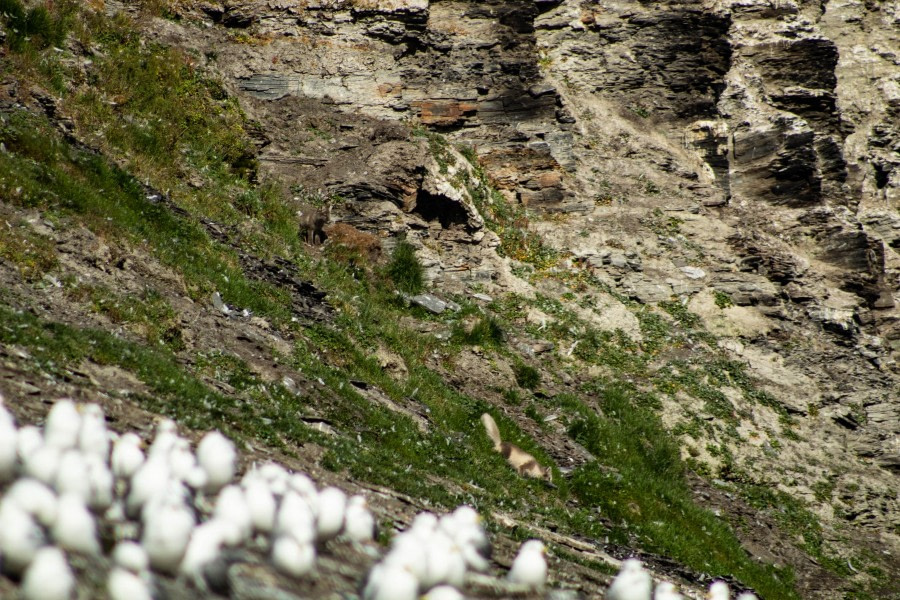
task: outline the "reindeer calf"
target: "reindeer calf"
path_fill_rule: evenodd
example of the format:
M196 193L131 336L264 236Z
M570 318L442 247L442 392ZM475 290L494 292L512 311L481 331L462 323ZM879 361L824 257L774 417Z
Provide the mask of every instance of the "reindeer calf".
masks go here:
M299 227L301 234L305 233L306 237L306 242L310 245L321 244L325 238L324 228L330 220L331 214L331 207L328 203L324 206L318 207L306 204L302 204L296 214L299 220Z

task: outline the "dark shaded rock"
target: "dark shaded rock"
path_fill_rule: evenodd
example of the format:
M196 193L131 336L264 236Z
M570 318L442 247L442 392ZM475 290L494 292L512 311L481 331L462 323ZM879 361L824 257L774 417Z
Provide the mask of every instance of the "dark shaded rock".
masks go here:
M424 190L420 190L417 195L412 212L420 216L426 221L437 221L444 230L459 226L472 229L469 216L462 204L453 201L443 196L430 193Z
M851 430L855 430L859 428L860 424L850 410L846 410L842 412L832 416L833 421L841 426Z
M726 38L731 21L729 15L680 6L662 6L654 11L635 14L620 22L596 22L589 26L599 34L601 43L626 45L636 60L628 67L623 66L598 74L597 90L621 98L624 106L633 105L647 99L653 106L654 112L670 113L680 118L710 118L717 114L716 105L725 85L723 78L730 66L732 48Z
M730 196L730 167L729 136L727 124L721 121L704 120L692 123L688 128L686 136L687 142L696 149L711 168L716 178L716 182L725 192L725 203Z
M863 298L870 308L889 308L894 305L891 292L885 281L885 254L884 245L881 240L870 236L859 223L846 223L831 209L824 208L810 211L799 218L800 223L808 226L810 235L816 240L819 249L817 254L819 258L841 268L844 274L841 287Z
M387 21L397 21L414 28L421 29L427 22L429 14L427 1L423 0L399 3L389 3L367 2L353 3L351 10L352 16L357 20L380 19Z
M753 271L783 285L800 277L807 267L792 254L789 248L775 240L756 234L735 234L728 241L741 257L742 270Z
M234 4L228 3L224 6L224 11L220 19L223 25L230 28L248 28L257 20L258 11L255 2L242 2Z
M208 2L206 2L199 5L200 10L211 18L212 18L214 22L220 22L225 13L225 8L219 4Z
M814 147L815 133L788 118L764 127L752 127L748 124L738 127L733 134L733 169L742 175L742 192L773 203L791 206L807 206L820 203L822 196L821 177L818 167L818 158Z
M834 93L837 83L835 72L838 59L838 51L834 42L824 38L802 37L795 40L781 38L776 41L746 46L740 49L741 55L757 67L772 100L802 109L808 106L808 112L815 112L824 107L834 107ZM827 115L819 112L829 120L835 119L836 110Z

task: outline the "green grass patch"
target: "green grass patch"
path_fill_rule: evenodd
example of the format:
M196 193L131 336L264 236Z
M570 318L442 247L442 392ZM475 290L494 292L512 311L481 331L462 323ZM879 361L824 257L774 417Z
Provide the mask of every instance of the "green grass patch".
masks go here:
M625 544L638 544L647 550L664 554L694 569L714 575L733 575L766 598L797 598L791 571L757 563L750 560L728 524L694 503L685 478L685 470L676 440L666 431L655 411L641 405L640 400L619 386L597 386L595 392L601 413L597 413L575 397L559 396L560 403L576 416L569 429L570 435L598 457L598 462L585 465L574 472L572 479L572 492L584 503L595 508L616 525L611 533L612 539Z
M449 166L454 165L456 160L450 149L450 145L447 139L442 135L436 132L429 131L423 127L415 127L412 131L413 136L426 139L430 153L438 164L439 170L442 174L447 174L449 170Z
M483 315L467 327L465 323L459 323L454 330L453 335L453 339L463 344L482 347L499 349L503 346L506 339L506 335L500 321L494 315Z
M93 48L92 59L83 71L70 66L77 60L62 44L62 51L31 45L29 52L10 56L10 67L17 78L54 90L61 99L59 112L73 119L76 135L109 156L116 158L126 171L160 190L166 190L170 200L188 212L234 228L232 234L245 250L264 257L296 253L300 246L294 214L285 201L286 192L274 182L258 182L256 150L249 133L258 126L248 120L234 97L229 96L222 82L197 66L198 59L182 49L167 47L144 38L134 20L123 10L111 16L82 4L66 0L41 5L52 22L66 24L60 31L70 31L82 47Z
M521 388L532 390L536 389L540 385L541 379L540 372L535 368L522 362L517 362L512 367L516 382Z
M32 282L38 280L46 273L56 268L58 263L55 245L49 237L37 233L27 221L14 221L15 225L6 220L6 226L0 238L0 259L8 261L14 265L24 280Z
M221 83L194 66L195 59L180 49L163 46L143 39L132 21L122 13L110 18L101 13L86 11L81 14L94 40L105 51L95 58L87 75L86 85L78 89L66 106L74 110L78 127L88 132L103 128L95 138L106 147L114 148L132 158L132 168L168 178L188 168L195 172L206 173L209 181L234 183L232 176L249 179L255 176L257 165L253 149L245 130L247 123L234 98L229 96Z
M147 193L135 178L96 154L75 148L64 142L45 119L20 110L0 114L0 139L8 151L0 155L0 194L18 206L26 208L39 208L83 223L98 235L127 241L136 246L144 246L162 263L175 269L183 275L186 293L196 300L206 301L212 292L218 290L229 304L249 309L283 322L289 318L289 296L286 291L245 278L233 251L211 240L202 227L192 219L178 216Z
M383 342L402 354L409 367L409 379L403 382L395 381L347 334L327 326L315 326L306 332L307 340L297 345L293 365L312 377L320 378L336 396L332 402L320 403L320 409L347 437L333 444L322 463L330 469L348 472L352 477L376 482L446 508L468 501L478 508L524 509L537 490L549 505L560 505L549 490L544 490L541 483L520 478L493 449L479 422L480 415L491 407L487 404L456 391L417 358L431 342L427 337L396 328L388 319L358 322L364 330L381 328ZM373 385L399 404L411 398L427 407L431 427L428 433L421 432L412 420L366 399L350 380L361 380ZM498 422L508 437L534 453L545 465L552 462L534 442L522 434L512 422L498 415ZM323 353L336 358L337 367L321 359Z
M132 398L148 410L171 416L187 426L200 430L219 428L233 436L260 441L275 446L281 446L287 441L299 443L319 438L295 417L302 408L300 399L285 393L272 402L263 404L244 401L241 397L223 395L211 389L181 366L170 351L162 347L150 347L123 339L96 329L80 328L42 320L31 313L0 304L0 343L25 347L29 351L35 371L47 376L62 376L66 367L76 367L86 360L102 365L113 365L133 374L148 387L150 394L133 394Z
M742 497L753 506L773 518L783 530L800 540L802 549L816 559L826 569L841 577L847 578L853 575L846 561L830 553L819 520L809 509L805 503L771 486L746 484L736 488Z
M174 351L179 351L185 348L177 314L165 297L157 291L150 288L145 289L139 294L117 294L102 286L72 284L67 287L66 292L70 298L87 302L93 312L106 315L114 323L131 325L133 329L149 342L155 344L164 344Z
M734 306L734 303L731 297L726 293L719 290L714 290L714 300L717 307L724 310L725 309Z
M425 287L424 269L416 254L414 246L404 240L397 244L387 265L386 270L388 276L399 290L409 294L419 294Z
M613 332L587 327L585 333L578 337L573 354L589 364L604 365L611 368L615 373L622 373L643 374L646 366L646 356L640 351L640 347L621 330L617 330Z
M5 43L10 50L18 53L39 51L52 46L62 46L72 25L73 17L78 5L74 0L59 0L52 4L52 12L44 2L28 8L19 0L0 0L0 17L6 37Z
M702 322L699 316L689 311L687 307L680 301L675 300L673 301L667 301L659 302L659 306L674 318L683 329L688 330L692 330L701 327Z
M646 353L652 356L657 354L664 349L681 345L680 336L662 316L650 308L645 306L634 313L638 319L643 339L641 346Z

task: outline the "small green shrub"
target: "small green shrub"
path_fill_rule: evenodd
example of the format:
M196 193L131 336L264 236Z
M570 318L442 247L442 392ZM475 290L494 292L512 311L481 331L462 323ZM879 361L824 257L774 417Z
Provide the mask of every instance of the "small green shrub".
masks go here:
M517 389L509 388L502 393L503 397L506 402L513 405L521 405L522 400Z
M639 117L644 118L648 118L651 114L650 110L642 106L638 106L630 106L629 109L630 111Z
M0 0L0 16L7 31L7 44L12 51L21 52L31 48L39 50L52 46L59 46L63 44L71 26L72 18L77 5L71 1L64 1L56 3L51 10L42 3L27 10L20 0Z
M425 283L423 266L416 256L415 249L411 244L405 241L401 241L394 250L390 261L387 266L387 274L399 290L411 294L417 294L423 290Z
M697 315L693 313L681 302L677 300L660 302L659 306L675 319L682 328L690 330L699 328L702 324L701 318Z
M540 384L541 379L539 371L533 367L523 363L518 363L513 366L513 372L517 383L521 388L533 390Z
M721 309L725 309L730 307L734 305L734 303L730 296L726 293L715 289L714 293L714 297L716 306Z
M464 343L470 345L476 345L484 347L501 347L505 339L505 334L499 322L491 316L483 316L467 331L463 328L458 328L454 335Z

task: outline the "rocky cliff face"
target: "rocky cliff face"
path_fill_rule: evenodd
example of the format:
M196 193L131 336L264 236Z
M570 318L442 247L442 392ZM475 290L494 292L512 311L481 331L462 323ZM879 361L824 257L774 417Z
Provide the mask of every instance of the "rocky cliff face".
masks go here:
M884 4L767 2L566 3L480 3L240 2L203 8L237 42L218 51L218 61L237 87L253 97L273 101L291 96L318 100L343 112L359 113L386 120L412 120L474 147L495 183L517 200L535 209L592 212L598 195L596 178L580 172L608 160L653 167L644 178L676 174L675 185L690 192L705 206L722 206L715 219L738 227L740 235L762 235L787 242L800 262L816 262L824 284L850 294L891 350L896 346L893 306L897 285L894 219L897 90L894 9ZM286 160L313 172L324 158L284 157L287 148L271 145L264 156L273 163ZM768 279L779 284L813 285L797 273L772 273ZM592 148L591 131L626 148ZM319 178L314 183L333 188L337 183Z
M900 418L896 361L900 347L897 301L900 297L900 11L894 3L849 0L514 1L320 0L241 0L202 6L203 32L160 24L169 40L206 52L263 126L263 165L308 189L323 189L346 197L340 218L385 237L405 233L429 260L430 276L439 290L530 291L532 286L514 275L516 262L497 256L498 236L487 230L467 194L453 183L458 168L438 164L425 145L392 133L397 122L413 123L473 149L492 182L508 198L528 208L534 230L565 256L569 269L587 269L617 295L650 305L676 297L705 319L720 338L721 351L745 363L797 423L800 435L774 454L763 415L743 418L751 443L733 447L739 463L759 480L809 500L824 476L835 490L818 514L835 528L850 524L895 556L899 551ZM603 326L640 335L630 314L610 294L599 294ZM673 399L668 420L679 424L691 410ZM728 298L728 309L716 308L711 298ZM697 441L703 459L718 465Z
M741 542L760 561L795 566L804 598L834 598L874 578L851 562L867 555L878 570L898 569L900 553L900 234L900 6L872 0L613 0L598 2L567 0L232 0L181 5L178 20L155 19L146 26L164 44L185 47L204 66L220 74L257 126L254 133L263 176L278 177L296 195L339 196L334 218L378 237L387 251L403 236L416 246L434 292L562 299L589 325L637 343L651 336L639 316L687 309L714 336L653 357L640 385L661 393L663 423L679 435L683 455L707 478L695 480L697 497L707 506L732 512L733 525L753 515L705 480L751 483L807 502L822 524L817 533L840 563L851 561L843 583L797 549L801 542L747 534ZM515 225L540 237L558 259L549 269L509 251L502 227L492 227L497 204L483 194L486 181L520 210ZM572 347L554 348L521 334L514 346L529 360L555 349L561 362L560 386L585 375L609 375ZM709 396L672 385L688 372L699 372ZM531 310L523 320L543 328L558 318L552 311ZM590 459L589 452L568 442L558 451L576 464ZM704 368L704 362L745 366L725 377ZM711 397L728 409L713 411Z

